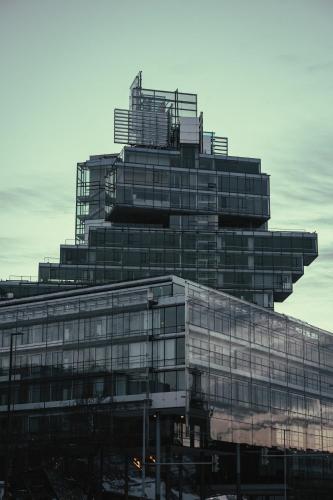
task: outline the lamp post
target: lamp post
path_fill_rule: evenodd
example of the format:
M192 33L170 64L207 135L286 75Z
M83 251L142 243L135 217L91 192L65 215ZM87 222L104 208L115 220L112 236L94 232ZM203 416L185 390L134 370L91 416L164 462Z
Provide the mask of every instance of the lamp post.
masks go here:
M157 464L156 469L156 500L160 500L161 496L161 468L160 464L161 460L161 442L160 421L160 416L158 412L157 411L156 418L156 460Z
M145 376L146 374L145 382L146 388L145 394L145 398L143 401L143 415L142 438L142 498L146 498L146 458L147 444L149 441L149 410L150 386L149 376L150 372L149 361L149 352L150 336L153 336L153 314L151 314L151 332L149 329L149 319L150 311L152 311L153 306L158 304L158 300L154 296L152 289L148 289L147 294L147 308L146 306L147 319L145 361Z
M283 430L284 438L284 500L287 500L287 462L286 443L286 429Z
M5 473L4 496L4 500L9 499L9 481L8 483L10 469L11 459L10 447L11 443L11 412L12 406L11 402L12 396L12 381L13 359L13 338L23 334L20 332L13 332L10 337L9 367L8 375L7 398L7 424L6 428L7 432L6 443L6 460ZM15 349L16 347L16 341L15 343Z

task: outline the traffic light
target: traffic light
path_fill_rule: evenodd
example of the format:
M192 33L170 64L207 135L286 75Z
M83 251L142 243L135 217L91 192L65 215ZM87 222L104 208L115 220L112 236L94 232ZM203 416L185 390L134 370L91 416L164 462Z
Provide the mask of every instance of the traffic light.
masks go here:
M212 456L212 472L216 472L215 473L220 471L220 467L219 456L215 454L213 455Z
M269 461L268 452L269 452L268 448L262 448L261 451L260 464L263 466L269 465Z

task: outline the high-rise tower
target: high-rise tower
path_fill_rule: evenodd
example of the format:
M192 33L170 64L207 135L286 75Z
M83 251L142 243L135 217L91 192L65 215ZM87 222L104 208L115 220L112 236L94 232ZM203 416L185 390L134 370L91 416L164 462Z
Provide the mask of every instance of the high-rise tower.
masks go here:
M38 282L0 282L0 297L13 299L0 302L0 474L9 490L38 494L38 498L69 498L82 496L132 498L152 498L154 483L156 500L182 498L183 493L195 500L231 495L257 500L282 498L309 499L333 498L333 394L332 334L268 309L291 294L293 284L317 255L316 233L269 231L269 180L258 159L228 156L228 140L203 130L203 116L197 112L197 95L144 89L139 73L131 86L129 110L115 110L115 142L126 145L120 154L95 155L77 167L76 244L60 246L60 263L40 263Z
M226 292L266 307L273 307L274 301L281 302L292 293L293 284L303 275L304 265L308 265L317 257L317 237L315 233L267 230L270 216L269 176L261 171L260 159L228 156L228 139L203 130L203 113L197 114L197 94L144 89L140 72L130 87L129 110L114 109L114 142L126 144L120 154L96 155L77 166L76 244L60 246L60 263L41 263L39 267L39 280L49 284L56 282L82 284L109 283L163 275L171 273Z

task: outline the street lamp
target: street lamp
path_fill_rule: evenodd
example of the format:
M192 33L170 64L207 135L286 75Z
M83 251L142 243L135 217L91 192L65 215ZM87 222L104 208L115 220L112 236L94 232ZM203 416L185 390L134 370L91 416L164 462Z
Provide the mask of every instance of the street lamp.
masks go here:
M13 339L22 334L22 332L12 332L10 338L10 346L9 369L8 375L7 398L7 424L6 428L7 432L6 447L6 460L5 473L4 496L4 500L9 499L9 484L8 482L10 469L11 455L10 451L11 437L11 411L12 403L11 405L12 393L12 381L13 359ZM16 341L15 343L15 349L16 347Z

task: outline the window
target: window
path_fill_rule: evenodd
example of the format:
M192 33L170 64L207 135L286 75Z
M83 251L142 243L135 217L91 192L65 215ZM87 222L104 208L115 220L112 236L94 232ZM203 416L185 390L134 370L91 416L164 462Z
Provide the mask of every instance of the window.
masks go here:
M166 366L170 365L172 366L176 364L176 341L175 339L165 340L165 364Z
M40 397L40 384L34 384L30 386L30 402L34 403L35 402L40 402L41 398Z
M185 341L184 337L180 338L177 338L176 341L176 350L177 356L176 363L179 364L184 364L185 362Z
M127 383L126 376L122 375L117 375L116 378L115 389L115 393L117 396L122 395L126 395L127 393Z
M64 370L68 370L72 369L73 365L73 351L69 350L71 351L64 351L63 354L63 366Z
M93 393L95 397L102 397L104 394L104 379L102 378L96 378L94 382Z
M60 333L59 330L59 323L52 323L47 325L47 342L51 342L59 340Z
M247 381L235 380L235 378L232 382L232 398L235 402L248 405L250 401L249 392L249 384Z
M303 370L301 367L294 365L289 365L288 368L288 383L291 384L300 386L304 389L304 381Z
M273 389L271 391L271 403L272 407L278 409L282 410L286 410L287 408L287 395L285 392Z
M157 373L154 379L154 387L153 392L162 392L179 391L185 389L185 372L182 370L173 371L159 372Z
M234 335L237 339L238 338L246 340L249 340L249 325L240 321L235 321L234 326Z
M167 393L169 391L176 391L177 389L177 372L175 371L167 371L169 372L165 372L165 378L164 382Z
M185 307L181 305L179 306L177 306L177 331L183 331L185 327Z
M75 341L77 341L78 335L78 322L76 321L72 321L70 322L65 322L64 325L64 342Z
M308 388L316 390L320 389L319 388L319 374L315 372L312 372L307 369L305 373L305 387Z
M177 390L185 390L185 371L177 371Z
M266 357L254 354L252 354L251 365L252 371L254 375L256 374L260 376L268 377L269 375L269 359Z
M176 330L177 320L177 309L174 305L173 307L166 307L165 310L165 317L164 315L165 321L165 333L172 333Z
M272 332L271 337L271 348L278 351L286 352L286 339L284 335L282 335Z
M184 338L179 338L175 339L171 339L155 341L153 344L153 354L154 366L158 367L167 366L173 366L179 364L184 364L185 360L185 355Z
M96 337L104 337L106 332L106 319L105 317L102 317L98 318L92 318L91 324L91 328L93 336Z
M30 337L31 335L31 342L35 344L36 343L41 343L43 340L43 329L41 325L35 325L31 327Z
M146 362L146 355L145 357L146 350L146 346L145 344L141 342L136 342L138 343L133 343L129 344L129 367L134 368L145 366Z
M231 400L231 388L232 388L231 384L231 380L223 377L216 377L216 389L215 387L216 395L217 399L228 402Z
M306 343L305 346L305 358L310 361L317 363L319 359L318 346L317 344L310 343Z
M289 334L288 336L288 340L287 344L288 348L288 353L291 355L302 358L303 356L303 340L299 338L289 338Z
M289 402L290 410L295 413L301 414L305 414L306 410L304 397L302 395L293 393L289 393Z
M234 353L234 368L240 370L247 372L250 370L250 353L239 350L235 350Z
M184 309L184 305L179 306L173 306L164 308L154 309L153 312L153 330L155 334L164 334L175 333L178 331L184 331L184 317L185 313Z
M278 359L271 359L271 375L272 379L278 381L283 382L283 383L287 381L287 364L282 361Z
M113 346L112 347L112 369L119 369L128 368L129 360L129 344L118 344Z
M31 355L31 373L34 374L40 374L42 366L42 359L41 354L33 354L35 355Z
M257 406L261 406L268 407L269 405L269 394L268 387L266 386L254 384L252 386L252 403Z

